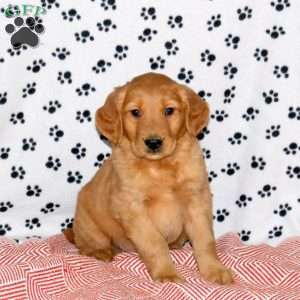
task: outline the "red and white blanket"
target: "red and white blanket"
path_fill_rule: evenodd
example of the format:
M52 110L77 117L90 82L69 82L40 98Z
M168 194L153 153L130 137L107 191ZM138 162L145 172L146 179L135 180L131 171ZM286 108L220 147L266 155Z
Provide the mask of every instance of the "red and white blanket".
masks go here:
M57 235L44 240L30 240L18 246L14 241L6 239L0 239L0 300L26 299L39 300L67 300L82 299L87 300L108 299L169 299L173 300L204 299L236 299L241 300L245 299L300 300L300 237L289 239L282 243L277 247L272 247L268 245L248 246L241 243L237 235L228 234L217 240L218 254L224 264L235 271L235 284L228 286L222 286L204 281L199 275L191 247L187 244L182 250L172 250L171 255L177 269L187 281L182 284L164 283L166 284L155 283L151 280L142 262L136 253L122 253L115 257L112 263L106 263L90 258L78 255L77 249L73 245L66 241L63 235Z

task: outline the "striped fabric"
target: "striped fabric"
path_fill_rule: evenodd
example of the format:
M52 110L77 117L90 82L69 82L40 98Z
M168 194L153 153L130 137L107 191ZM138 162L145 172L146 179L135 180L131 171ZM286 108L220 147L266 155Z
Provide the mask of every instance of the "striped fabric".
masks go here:
M186 279L185 284L176 284L170 283L162 284L152 282L143 264L136 253L122 253L115 257L112 263L104 263L91 258L80 256L74 246L66 241L62 235L57 235L45 240L31 240L19 245L8 239L0 239L0 300L21 300L25 299L40 300L72 300L76 299L93 300L101 299L105 300L116 299L153 299L187 300L192 299L251 300L255 299L290 300L300 300L300 237L289 239L275 247L264 244L253 246L247 246L241 243L237 235L228 234L217 240L218 253L222 261L235 271L235 284L231 286L221 286L206 282L200 278L195 261L193 257L191 248L188 244L182 250L172 250L171 254L178 270Z

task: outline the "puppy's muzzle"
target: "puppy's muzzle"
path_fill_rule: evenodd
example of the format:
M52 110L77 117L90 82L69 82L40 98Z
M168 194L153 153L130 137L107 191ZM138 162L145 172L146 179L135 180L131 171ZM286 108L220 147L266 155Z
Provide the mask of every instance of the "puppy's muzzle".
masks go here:
M147 147L147 151L148 150L151 152L156 152L160 151L161 147L162 147L163 141L161 138L155 137L151 137L144 139L144 142Z

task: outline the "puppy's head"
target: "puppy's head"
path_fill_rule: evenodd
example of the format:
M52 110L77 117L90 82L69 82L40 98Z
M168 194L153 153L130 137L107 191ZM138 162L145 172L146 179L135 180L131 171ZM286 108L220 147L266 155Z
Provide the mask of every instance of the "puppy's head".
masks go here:
M186 86L178 84L166 76L154 73L148 73L137 77L125 85L114 90L108 97L104 105L96 111L96 125L99 131L114 145L130 145L131 151L138 157L156 160L168 156L175 150L178 140L185 134L196 137L208 121L209 111L207 103L202 100L198 95ZM126 140L126 144L121 142Z

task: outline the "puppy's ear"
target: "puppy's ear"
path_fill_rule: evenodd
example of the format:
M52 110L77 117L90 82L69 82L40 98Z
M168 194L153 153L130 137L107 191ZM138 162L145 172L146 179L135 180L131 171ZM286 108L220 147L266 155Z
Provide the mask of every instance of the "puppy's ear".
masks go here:
M182 85L179 90L180 95L186 105L185 116L186 127L188 132L193 136L197 136L201 131L207 124L209 119L209 107L207 103L199 96L192 90L186 86Z
M109 141L111 143L115 145L119 143L123 133L122 124L121 114L120 112L124 97L125 97L125 87L117 87L112 93L108 95L104 105L97 110L95 118L96 122L96 126L100 133L106 137Z

